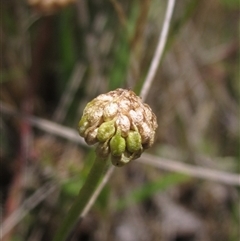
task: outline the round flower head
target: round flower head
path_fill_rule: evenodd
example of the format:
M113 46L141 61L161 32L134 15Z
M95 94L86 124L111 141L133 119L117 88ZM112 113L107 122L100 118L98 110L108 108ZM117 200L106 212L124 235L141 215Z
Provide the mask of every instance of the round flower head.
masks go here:
M85 139L86 143L90 145L98 143L97 149L96 150L98 155L102 157L108 157L110 154L113 165L118 166L122 166L135 159L140 157L143 151L153 145L155 133L157 126L156 116L148 105L142 102L141 98L136 95L133 91L120 88L100 95L87 104L85 108L81 119L78 126L79 134Z

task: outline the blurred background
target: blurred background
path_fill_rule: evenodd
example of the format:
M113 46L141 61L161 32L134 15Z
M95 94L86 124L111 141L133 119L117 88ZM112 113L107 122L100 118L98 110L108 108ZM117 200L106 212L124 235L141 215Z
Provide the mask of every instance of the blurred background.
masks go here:
M62 219L66 214L86 177L94 157L94 151L84 145L81 138L77 136L77 125L86 103L99 94L121 87L131 89L139 93L153 57L162 27L167 4L167 0L108 0L27 0L1 0L1 84L1 144L0 148L1 168L1 215L2 241L30 241L51 240ZM155 145L147 152L154 156L210 169L234 173L240 173L239 148L239 98L240 94L239 73L239 2L235 0L185 0L176 2L167 43L164 54L146 101L154 111L158 119L158 127ZM236 241L240 239L239 207L239 187L188 176L179 172L165 171L153 166L135 161L123 168L117 168L87 216L78 227L73 240L100 241Z

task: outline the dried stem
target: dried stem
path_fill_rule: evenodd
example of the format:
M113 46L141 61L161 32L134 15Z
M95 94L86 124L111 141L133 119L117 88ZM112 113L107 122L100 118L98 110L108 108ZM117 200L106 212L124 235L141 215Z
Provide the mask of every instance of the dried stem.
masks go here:
M50 182L43 185L43 186L36 190L36 192L31 196L24 201L22 205L18 208L9 216L7 218L1 225L0 228L1 232L1 236L2 238L12 229L23 219L26 215L42 201L48 196L54 192L52 191L55 191L57 186L56 183Z
M160 35L159 38L158 44L153 58L146 78L143 85L140 95L142 97L143 101L145 100L148 94L159 65L160 62L163 55L164 48L166 44L168 34L169 30L170 23L172 16L173 11L175 3L175 0L169 0L168 3L165 17L162 30Z
M69 140L70 141L78 143L84 146L87 146L83 139L79 136L77 131L71 128L63 126L47 120L31 116L26 117L22 115L21 117L25 119L34 126L44 131L49 132L53 134ZM148 164L155 166L162 165L162 168L169 171L176 171L180 173L186 173L183 168L177 168L180 166L177 164L181 163L181 167L186 167L189 171L188 175L195 177L200 177L194 170L198 168L194 166L182 163L179 161L168 160L154 156L149 154L143 153L141 159L135 160L141 162L141 163ZM230 175L232 179L231 185L236 185L240 186L240 175L224 172L215 171L215 175L219 175L214 180L221 182L225 184L230 184L230 182L225 182L226 178L223 176ZM20 114L12 108L0 101L0 112L9 115L14 115L18 117ZM204 176L204 174L200 174L203 179L210 180L214 179L209 174ZM201 168L203 173L204 172L212 173L213 170L206 168ZM149 161L150 159L155 161Z
M80 190L80 191L74 202L60 226L60 227L57 231L53 240L56 241L64 241L74 225L77 221L79 216L79 214L81 214L88 204L93 194L93 193L97 186L107 165L107 160L100 158L96 156L96 158L90 171L85 182Z
M176 161L168 159L155 157L155 156L146 153L138 160L141 164L142 163L150 165L169 171L181 173L190 176L197 178L214 181L229 185L235 185L240 186L240 175L236 174L229 173L221 171L213 170L202 167L192 165L183 163L179 161Z
M92 207L96 201L96 200L104 187L107 183L111 176L115 168L112 164L108 169L100 183L93 193L91 197L81 214L75 226L69 234L66 240L66 241L70 241L73 237L76 229L83 219L87 214Z
M162 31L160 35L159 42L154 56L147 76L141 91L140 96L141 96L143 101L145 100L149 91L158 67L160 61L163 54L163 52L166 42L169 29L169 27L172 15L175 3L175 0L169 0L167 8L164 22ZM93 204L94 202L101 191L110 178L113 172L114 168L112 168L108 170L108 171L105 175L100 184L93 194L91 202L92 200ZM86 207L85 212L81 214L81 216L85 216L92 204L90 203L88 204L89 208Z

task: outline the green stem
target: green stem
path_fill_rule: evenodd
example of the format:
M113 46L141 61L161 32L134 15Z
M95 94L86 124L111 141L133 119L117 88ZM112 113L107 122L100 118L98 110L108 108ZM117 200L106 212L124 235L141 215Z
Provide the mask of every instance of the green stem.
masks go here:
M64 241L74 225L91 197L98 184L107 165L107 161L108 160L97 157L96 158L84 184L80 190L80 191L74 202L67 215L64 219L56 233L54 238L53 241Z

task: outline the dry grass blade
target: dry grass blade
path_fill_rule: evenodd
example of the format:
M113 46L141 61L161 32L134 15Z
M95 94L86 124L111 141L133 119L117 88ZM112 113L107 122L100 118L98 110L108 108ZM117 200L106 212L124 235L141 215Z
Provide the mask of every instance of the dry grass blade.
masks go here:
M69 108L78 89L80 84L82 81L84 73L85 73L86 67L78 63L76 65L72 74L72 76L68 82L66 89L62 95L61 98L60 102L53 115L53 121L60 122L62 122L65 118L67 113L66 113Z
M200 167L182 163L179 161L175 161L167 159L157 157L149 154L143 153L142 157L137 161L141 163L147 164L164 169L168 171L178 172L189 175L193 177L219 182L230 185L236 185L240 186L240 175L219 171L212 170L207 168ZM77 131L71 128L62 126L50 121L35 117L31 116L27 117L21 116L28 121L34 126L44 131L49 132L55 135L60 136L73 142L76 142L82 145L86 146L86 145L82 138L79 136ZM4 104L5 103L0 102L0 111L3 113L13 115L20 115L16 111ZM101 183L100 186L103 187L105 183L107 183L108 179L106 180L107 177L103 177L104 184ZM108 178L112 175L107 172ZM98 192L102 191L97 189L97 193Z
M170 23L174 7L175 3L175 0L169 0L164 21L163 26L159 39L157 47L153 58L146 78L140 94L140 95L144 101L145 100L149 91L156 73L158 67L162 57L164 49L167 39Z
M91 198L83 211L80 216L77 223L76 224L72 231L67 238L66 241L68 241L72 240L73 237L75 232L75 229L79 224L82 220L87 214L92 207L96 201L99 195L104 187L105 186L112 175L115 168L113 165L107 170L107 171L104 176L102 180L96 189L91 197Z
M1 237L3 237L13 228L28 214L30 210L34 208L48 196L53 193L56 189L56 183L49 182L44 185L36 190L36 192L24 201L22 205L3 222L0 227Z
M54 135L59 136L64 138L81 144L82 145L86 146L86 145L84 141L79 135L77 131L71 128L59 125L54 122L44 119L32 116L29 116L23 115L15 110L11 107L2 102L0 102L0 111L3 113L10 115L16 116L24 119L30 123L34 126L46 132L46 133L50 133Z
M145 100L149 91L158 67L160 60L162 56L165 45L166 44L167 36L172 15L175 3L175 0L169 0L167 8L162 31L160 35L159 42L154 56L147 76L143 85L140 96L142 97L143 101ZM114 168L112 168L106 173L98 188L96 189L94 193L91 201L95 200L101 191L110 178L114 170ZM85 216L88 211L87 206L86 208L86 213L84 213ZM88 205L91 206L91 204Z
M192 177L199 178L211 181L214 181L229 185L235 185L240 186L240 175L234 174L229 173L221 171L213 170L197 166L181 163L183 162L162 158L156 157L152 155L148 154L145 153L139 160L138 158L138 162L145 164L154 166L164 170L176 172L188 175Z
M1 43L3 60L0 107L1 123L1 143L0 147L1 205L0 235L3 241L18 239L29 241L53 240L53 230L59 226L61 230L67 230L58 241L87 240L181 240L191 239L220 241L219 240L239 240L238 210L240 179L238 156L239 143L238 128L238 49L236 31L237 22L236 1L178 1L174 0L158 1L122 1L116 0L87 2L78 0L74 4L50 16L43 15L20 1L9 1L3 8L3 37ZM149 149L124 169L114 168L108 160L101 173L96 167L96 174L89 175L95 154L94 149L96 145L88 146L78 132L79 117L83 115L86 104L98 95L118 88L132 89L152 108L158 120L154 149ZM89 176L98 182L90 194L77 195ZM80 211L70 212L73 199L79 204L85 199ZM76 224L63 222L62 218L72 212ZM95 135L99 131L90 129L87 134ZM126 150L130 151L125 140Z
M113 172L115 168L114 166L111 166L107 171L104 176L101 182L97 188L96 189L89 202L88 203L88 204L83 211L81 215L81 218L85 217L88 212L91 208L95 202L104 186L106 185Z

